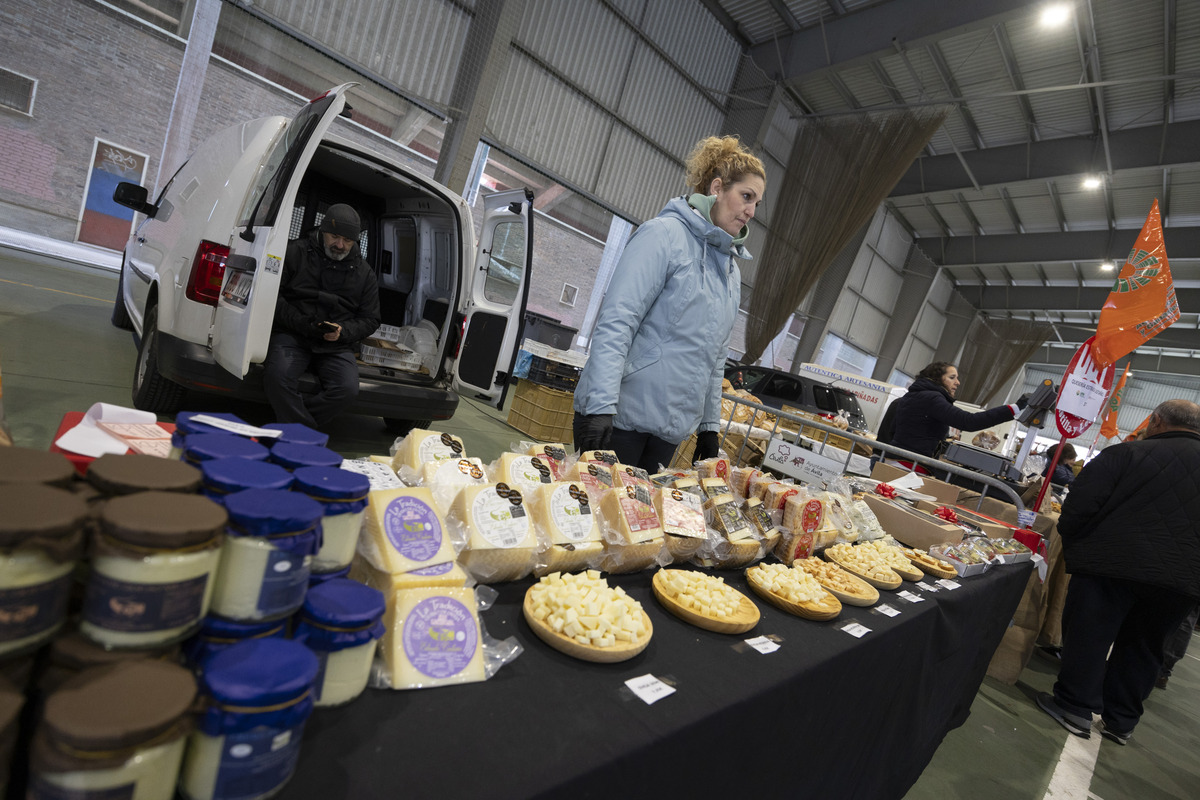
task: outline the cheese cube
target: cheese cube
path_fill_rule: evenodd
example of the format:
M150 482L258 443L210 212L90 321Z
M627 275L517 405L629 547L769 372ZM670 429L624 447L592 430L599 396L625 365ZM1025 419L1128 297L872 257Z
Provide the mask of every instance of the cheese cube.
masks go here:
M538 487L527 495L530 509L535 525L543 534L538 560L534 573L540 576L555 572L574 572L591 567L596 564L603 550L603 544L596 514L584 487L579 483L561 482Z
M537 541L534 527L520 492L505 483L465 486L457 496L448 515L465 530L467 542L465 549L459 554L459 561L476 580L487 583L516 580L530 573L537 551Z
M462 439L451 434L422 429L413 429L402 439L396 448L392 463L393 469L398 472L403 465L419 473L424 462L466 457Z
M638 485L611 489L604 493L600 506L602 515L608 526L613 532L612 539L606 541L603 570L612 573L632 572L646 568L655 563L665 544L661 527L649 490Z
M551 484L555 479L549 462L541 457L507 452L490 466L491 481L496 482L504 482L514 486L525 494L538 486Z
M474 591L466 588L415 588L399 591L389 598L383 621L386 628L379 646L393 689L428 688L445 685L485 680L481 632Z
M552 444L534 443L527 451L527 455L538 456L547 461L555 480L565 480L567 449L565 444Z
M358 550L375 568L388 573L400 573L453 561L455 553L445 528L445 524L429 489L421 487L377 490L369 492L364 527L359 540Z

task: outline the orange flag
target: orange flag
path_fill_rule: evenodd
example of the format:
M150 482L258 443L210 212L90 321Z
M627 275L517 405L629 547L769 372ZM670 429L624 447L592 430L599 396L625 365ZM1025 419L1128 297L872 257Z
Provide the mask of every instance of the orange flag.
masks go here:
M1147 416L1137 428L1125 437L1124 441L1131 441L1136 440L1138 434L1147 428L1150 419L1152 414Z
M1165 249L1158 204L1156 199L1147 219L1102 309L1091 354L1099 367L1112 364L1179 319L1180 313Z
M1129 373L1129 364L1127 364L1124 372L1108 401L1108 411L1100 430L1100 435L1110 439L1118 436L1117 421L1118 412L1122 397L1123 390Z

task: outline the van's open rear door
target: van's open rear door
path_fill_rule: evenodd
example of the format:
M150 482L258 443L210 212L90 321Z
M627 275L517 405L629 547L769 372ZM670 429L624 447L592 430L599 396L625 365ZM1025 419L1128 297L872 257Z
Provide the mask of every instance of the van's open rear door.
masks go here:
M517 353L528 294L532 251L532 193L526 189L494 193L484 199L485 211L468 302L465 308L465 328L458 358L453 371L455 392L485 400L498 408L502 405Z
M307 104L285 128L256 175L240 214L238 228L233 234L222 289L215 316L212 344L214 360L237 377L245 377L251 362L263 362L267 351L291 220L279 219L281 210L292 208L300 181L323 136L345 105L345 94L355 83L348 83L335 88Z

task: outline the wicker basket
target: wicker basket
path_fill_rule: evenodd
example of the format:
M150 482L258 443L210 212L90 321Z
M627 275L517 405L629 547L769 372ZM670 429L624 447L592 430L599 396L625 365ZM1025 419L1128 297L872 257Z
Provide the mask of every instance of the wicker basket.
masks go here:
M760 466L765 455L765 447L762 442L752 439L748 440L743 451L742 444L745 437L739 433L730 432L719 434L723 437L722 448L735 466ZM692 434L680 443L669 467L673 469L691 469L693 461L693 456L696 444L696 435ZM739 451L742 457L738 459Z

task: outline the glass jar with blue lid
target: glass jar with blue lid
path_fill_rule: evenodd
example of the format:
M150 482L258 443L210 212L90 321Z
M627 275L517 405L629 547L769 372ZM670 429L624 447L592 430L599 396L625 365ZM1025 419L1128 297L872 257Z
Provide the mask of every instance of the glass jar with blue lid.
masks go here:
M179 784L181 794L189 800L245 800L271 797L281 790L295 771L304 728L313 708L313 686L319 666L317 657L299 642L277 638L264 638L242 641L211 657L201 678L201 693L205 706L189 739Z
M242 458L217 458L202 462L200 466L202 477L201 489L206 496L219 501L227 495L250 488L287 490L291 487L293 481L291 473L276 464Z
M201 433L187 436L183 441L182 460L195 466L212 459L233 457L266 462L270 453L268 448L248 438L224 433Z
M207 662L218 653L242 641L266 638L287 638L290 618L283 618L261 621L240 622L210 615L203 620L200 631L184 643L182 649L183 655L189 665L197 672L202 672Z
M183 442L186 436L204 433L232 435L237 435L223 428L217 427L195 419L197 417L209 417L240 425L249 425L243 419L231 413L183 411L177 413L174 421L175 429L172 433L170 458L177 459L181 457L183 449Z
M324 582L311 588L298 615L293 638L307 645L317 656L321 665L313 688L317 706L337 706L352 701L366 688L376 649L376 642L384 633L382 619L385 609L385 600L382 592L346 577Z
M302 467L318 466L325 467L339 467L344 459L340 454L324 446L294 444L285 442L274 445L271 450L270 457L271 461L293 471Z
M223 504L229 516L211 607L211 613L237 621L264 620L290 615L302 605L311 569L312 558L321 547L321 522L325 507L300 492L270 489L248 489L224 497Z
M336 571L348 566L353 559L366 507L370 484L369 477L335 467L314 466L297 468L293 474L293 489L321 503L324 509L323 527L323 544L313 561L313 572Z
M301 423L280 423L276 422L263 425L264 429L281 431L280 436L276 438L270 443L272 447L278 444L283 443L317 446L326 446L329 439L328 435Z

